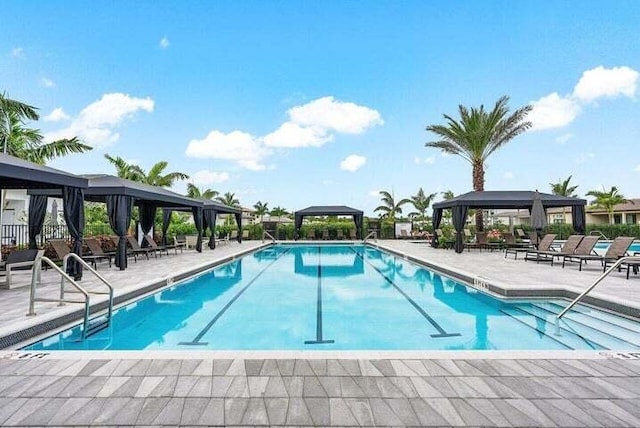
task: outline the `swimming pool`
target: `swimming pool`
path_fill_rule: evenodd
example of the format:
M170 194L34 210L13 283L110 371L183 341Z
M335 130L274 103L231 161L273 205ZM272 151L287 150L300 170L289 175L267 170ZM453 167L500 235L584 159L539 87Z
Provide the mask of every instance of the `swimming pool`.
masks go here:
M429 350L487 349L640 349L640 325L630 320L583 306L578 306L564 317L558 330L554 324L555 316L568 302L555 300L506 302L495 299L444 276L396 256L365 245L274 245L167 288L116 310L110 327L81 341L79 325L24 348L31 350L72 350L95 349L128 350L154 349L189 350Z
M605 242L599 242L594 246L595 251L599 254L604 254L607 250L611 244L611 241L607 241ZM632 255L636 252L640 254L640 243L636 242L634 242L630 247L628 251L628 253Z

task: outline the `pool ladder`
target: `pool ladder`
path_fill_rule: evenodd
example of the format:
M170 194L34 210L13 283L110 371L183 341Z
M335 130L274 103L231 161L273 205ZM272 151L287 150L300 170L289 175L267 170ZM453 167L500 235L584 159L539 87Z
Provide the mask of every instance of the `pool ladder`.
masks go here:
M564 309L558 314L556 318L556 323L574 306L580 301L599 284L610 274L624 263L632 262L640 265L640 256L626 256L619 259L609 268L603 273L584 291L578 296Z
M58 302L60 307L67 303L80 303L84 304L83 328L81 335L82 340L108 327L112 319L113 303L113 286L101 275L80 257L74 253L70 253L63 258L63 267L61 268L50 259L46 257L41 257L37 263L35 263L32 271L32 277L30 293L30 299L28 316L36 315L35 310L35 302ZM36 297L36 283L39 282L39 271L41 268L41 261L61 275L60 290L60 299L40 297ZM80 263L87 270L94 274L108 289L108 291L90 291L81 286L65 272L70 258ZM108 306L106 315L90 318L90 295L108 295ZM65 293L77 293L82 294L84 298L81 300L65 298ZM73 286L74 290L66 290L65 286L67 282Z

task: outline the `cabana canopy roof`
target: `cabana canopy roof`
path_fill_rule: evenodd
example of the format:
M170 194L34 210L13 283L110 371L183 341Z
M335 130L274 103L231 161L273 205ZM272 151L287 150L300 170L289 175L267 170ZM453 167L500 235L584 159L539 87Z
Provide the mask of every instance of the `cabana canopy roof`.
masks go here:
M0 153L0 188L7 189L36 189L61 188L64 186L80 188L86 188L88 184L85 178L52 168L40 165L9 155Z
M363 211L355 209L350 207L344 206L311 206L304 209L294 212L295 216L310 216L333 215L363 215Z
M241 208L237 208L226 205L216 201L210 200L203 200L205 210L214 210L220 213L237 214L241 214L242 212Z
M459 206L466 206L469 208L481 208L492 209L505 208L524 209L531 208L536 191L473 191L458 196L452 199L433 204L433 209L444 209ZM586 205L586 200L577 198L573 198L543 193L539 193L540 199L544 208L553 207L559 207L582 206Z

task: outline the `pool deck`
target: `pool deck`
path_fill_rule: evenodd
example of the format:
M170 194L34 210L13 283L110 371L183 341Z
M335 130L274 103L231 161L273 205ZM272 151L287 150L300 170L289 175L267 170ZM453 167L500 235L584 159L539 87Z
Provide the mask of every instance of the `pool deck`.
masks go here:
M640 353L583 351L517 352L508 351L344 352L203 351L199 352L32 352L0 350L0 426L352 426L625 426L640 427ZM476 285L501 293L580 291L599 275L594 263L581 273L574 265L566 268L503 258L500 252L455 253L405 241L377 241L380 246L441 268L456 277L480 278ZM260 246L261 242L249 241L241 244L233 243L202 252L186 251L182 255L139 261L123 272L100 265L99 272L115 285L116 295L123 298L171 283L185 272L197 271ZM0 337L77 312L79 304L60 307L50 303L37 303L35 317L27 317L28 287L0 291ZM593 295L633 311L640 307L639 278L624 279L624 274L614 273ZM56 296L60 280L50 271L44 273L39 295ZM87 274L81 284L89 289L99 285Z

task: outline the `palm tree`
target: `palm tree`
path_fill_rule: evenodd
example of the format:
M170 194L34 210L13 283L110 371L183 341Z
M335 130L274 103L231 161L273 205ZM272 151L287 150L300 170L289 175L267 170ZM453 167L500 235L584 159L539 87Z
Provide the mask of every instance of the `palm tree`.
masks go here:
M206 199L211 200L215 198L219 195L218 191L211 189L207 189L203 190L199 188L193 183L187 183L187 196L193 198L202 199Z
M443 200L450 200L454 198L455 196L453 192L454 191L448 190L444 192L441 192L442 196L443 196Z
M260 221L262 224L264 215L268 213L269 212L268 207L268 203L264 203L260 201L259 201L252 207L255 209L255 213L260 216Z
M395 220L397 214L402 214L402 206L408 203L413 202L409 199L403 199L397 202L395 201L395 197L393 191L391 193L386 191L380 191L379 193L381 196L381 200L384 204L375 208L373 212L381 212L381 218L386 218L390 220Z
M513 114L509 115L508 101L510 97L502 96L491 111L485 111L483 104L478 108L473 107L469 109L463 105L459 105L460 120L455 119L448 115L444 115L446 125L430 125L425 128L440 137L440 140L426 143L427 147L439 148L446 153L459 155L472 164L473 190L478 191L484 191L485 162L489 156L508 142L531 127L532 123L524 120L528 113L532 110L532 106L528 105L517 110ZM482 210L476 210L476 227L479 232L483 230Z
M168 161L159 161L152 166L148 174L145 175L143 182L150 185L161 187L171 187L176 181L190 179L187 174L180 172L172 172L164 174L164 172L168 165Z
M417 211L409 214L409 216L417 216L419 219L424 221L426 218L426 213L430 205L437 194L438 193L432 193L427 196L424 192L422 188L419 188L417 194L411 197L410 200L412 204Z
M578 196L575 192L579 185L569 186L572 175L571 175L565 180L560 180L556 183L550 183L551 188L553 194L561 196L568 197L577 198ZM565 222L566 212L566 207L562 207L563 219L563 223Z
M224 204L225 205L232 207L240 207L240 203L238 199L235 198L235 193L227 192L222 196L219 196L215 198L218 201Z
M290 213L284 208L277 206L270 211L270 216L274 217L278 217L278 221L280 221L282 216L286 216Z
M604 190L592 190L586 193L587 196L591 196L595 198L591 203L591 206L602 209L604 209L608 212L609 218L609 224L613 224L613 212L616 205L626 203L633 203L633 201L629 201L621 194L619 192L616 186L614 186L608 191Z
M8 148L9 144L9 136L15 119L22 123L25 120L38 120L39 116L36 108L25 103L8 98L5 92L0 95L0 135L2 138L2 151L5 153L9 152Z
M137 165L129 163L119 156L113 157L108 154L104 154L105 158L112 164L115 166L117 175L118 177L134 181L142 182L145 175L144 171Z

